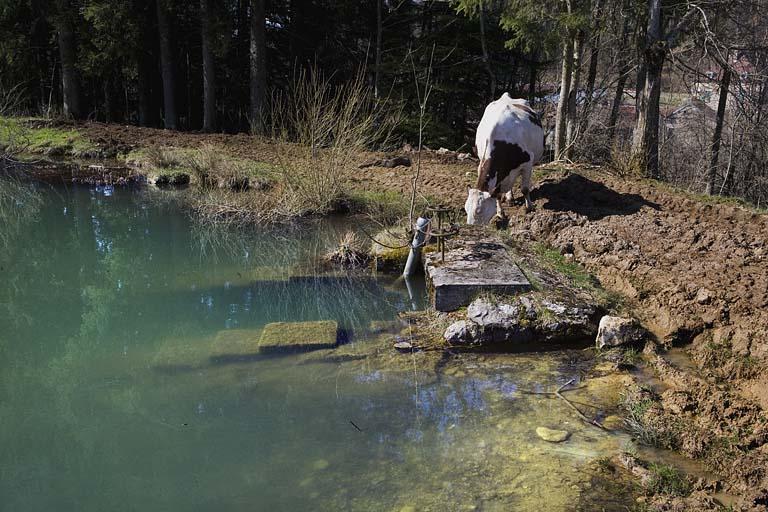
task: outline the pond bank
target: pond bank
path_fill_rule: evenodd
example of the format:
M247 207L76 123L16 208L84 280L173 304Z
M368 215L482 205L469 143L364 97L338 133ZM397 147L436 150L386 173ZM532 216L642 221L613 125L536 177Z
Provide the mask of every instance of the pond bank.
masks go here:
M768 237L765 215L731 204L722 204L676 192L653 182L619 177L593 169L558 167L538 173L532 194L537 211L526 216L513 207L507 241L520 253L521 263L542 261L570 276L576 283L592 282L584 266L598 278L609 303L622 302L625 311L638 317L655 335L659 344L649 345L647 359L665 388L660 393L648 395L639 410L646 424L658 423L677 426L665 439L671 447L707 464L715 473L721 487L741 497L734 510L763 510L766 499L765 413L767 341L765 277L768 273L764 242ZM90 141L102 137L138 149L155 145L192 149L207 141L233 157L264 161L265 143L246 136L191 134L89 123L76 126ZM431 153L423 169L423 192L446 203L459 206L474 172L472 163L444 162ZM398 194L408 190L412 172L407 168L384 168L370 167L349 178L355 190L386 190ZM689 351L691 364L680 367L666 364L665 346L682 345ZM445 324L429 332L442 334Z

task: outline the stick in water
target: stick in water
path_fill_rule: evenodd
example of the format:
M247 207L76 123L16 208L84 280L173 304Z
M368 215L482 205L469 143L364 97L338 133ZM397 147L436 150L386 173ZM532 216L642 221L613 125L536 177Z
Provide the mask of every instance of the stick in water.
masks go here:
M355 424L352 420L349 420L349 423L356 429L360 432L362 432L362 429Z

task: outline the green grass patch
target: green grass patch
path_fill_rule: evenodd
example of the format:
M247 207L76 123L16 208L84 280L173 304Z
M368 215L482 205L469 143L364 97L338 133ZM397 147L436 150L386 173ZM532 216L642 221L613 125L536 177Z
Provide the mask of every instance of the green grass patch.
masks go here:
M65 128L49 126L35 126L43 122L35 119L17 118L0 118L0 144L15 152L66 154L74 156L79 156L94 152L98 150L97 146L77 130L72 128Z
M682 426L677 422L664 422L656 412L650 410L658 405L658 397L649 388L641 388L635 392L628 392L622 395L620 407L624 412L624 422L627 430L638 443L659 448L674 449L677 445L677 434Z
M235 158L227 155L214 146L206 145L198 149L155 146L137 149L119 157L127 163L147 169L150 176L156 176L162 179L164 184L175 184L164 179L177 175L186 175L193 184L205 189L228 184L236 190L249 180L252 188L263 189L278 180L277 172L272 165L247 159Z
M631 347L622 351L621 359L618 361L619 367L630 368L634 368L638 366L642 360L642 354L636 349Z
M565 256L561 254L559 250L540 242L533 244L533 251L537 256L540 263L563 276L574 286L590 293L606 308L610 310L620 310L623 302L621 295L605 290L595 276L591 274L579 264L573 261L568 261Z
M542 243L536 243L533 247L534 251L543 262L562 275L566 277L577 287L590 289L601 288L596 278L575 262L570 262L566 260L565 256L561 254L559 250L548 246Z

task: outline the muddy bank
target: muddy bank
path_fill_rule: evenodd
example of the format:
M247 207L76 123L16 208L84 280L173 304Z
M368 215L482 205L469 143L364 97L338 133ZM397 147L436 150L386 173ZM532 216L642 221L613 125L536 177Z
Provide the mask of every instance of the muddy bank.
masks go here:
M719 475L721 487L743 497L741 510L764 510L768 501L768 456L765 409L768 405L768 245L768 217L734 205L708 202L673 191L655 183L615 177L601 171L573 169L569 171L539 169L532 194L537 210L526 216L517 205L510 209L509 243L515 244L523 262L541 260L541 248L553 247L568 265L582 265L599 278L608 302L621 302L621 308L637 317L655 334L658 343L650 347L649 364L658 375L657 393L651 397L648 422L676 426L668 438L669 446L706 463ZM109 146L136 149L157 146L192 148L209 143L229 156L269 162L268 142L245 135L197 134L86 122L76 126L91 141L102 139ZM471 162L445 161L438 154L426 153L419 193L459 207L463 202L467 185L473 181L476 166ZM353 189L408 192L413 171L406 167L372 167L361 169L348 178ZM664 348L681 345L688 353L690 363L669 362ZM446 326L438 322L434 331L439 337ZM543 273L542 284L550 284ZM575 276L586 283L587 277Z
M666 190L655 184L620 179L596 172L563 172L550 174L533 188L537 210L528 216L513 216L509 235L521 246L542 241L591 270L605 287L626 297L627 305L657 337L657 343L650 347L652 366L666 389L654 401L650 421L666 426L669 446L707 463L723 480L724 487L742 496L742 510L764 510L768 501L768 432L765 408L768 391L768 330L768 259L768 217L735 205L707 203ZM681 369L664 360L664 348L684 345L693 363Z

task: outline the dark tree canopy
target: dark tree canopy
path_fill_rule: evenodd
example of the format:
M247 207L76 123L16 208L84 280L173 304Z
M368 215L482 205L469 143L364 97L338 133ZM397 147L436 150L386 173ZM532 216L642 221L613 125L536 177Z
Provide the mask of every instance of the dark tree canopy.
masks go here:
M611 164L704 190L738 193L756 200L768 195L765 167L768 48L767 0L704 0L696 3L665 0L295 0L0 0L0 88L18 87L24 94L19 114L68 117L185 130L266 133L270 115L270 99L275 92L286 91L302 69L314 68L338 85L363 72L378 101L389 101L403 110L397 140L414 143L417 139L419 106L415 84L429 75L433 89L426 107L426 145L471 148L474 128L487 102L505 92L528 99L542 115L552 154L558 158ZM688 101L704 101L703 116L713 120L695 141L680 129L679 111Z

